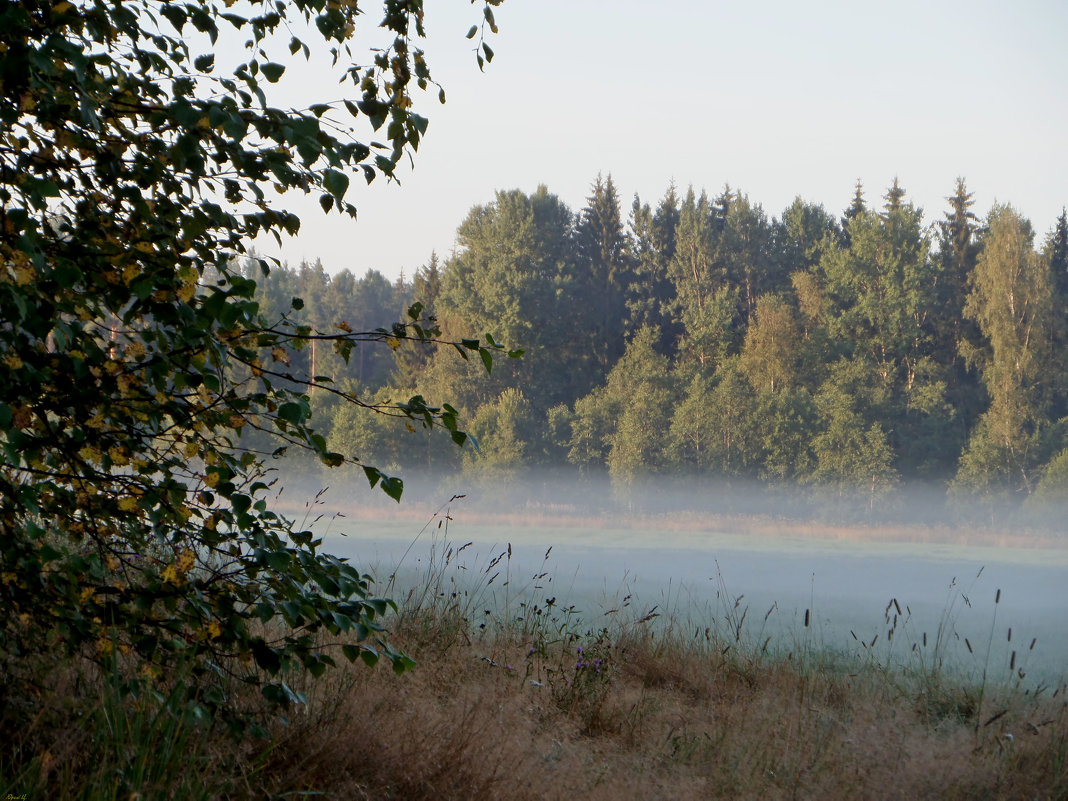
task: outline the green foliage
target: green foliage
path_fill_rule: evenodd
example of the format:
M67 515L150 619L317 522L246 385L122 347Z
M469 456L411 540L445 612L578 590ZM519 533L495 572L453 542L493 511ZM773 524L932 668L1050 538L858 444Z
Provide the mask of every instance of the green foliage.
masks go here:
M817 464L808 479L827 490L829 496L844 506L854 504L854 499L863 498L868 513L872 513L898 482L898 474L893 465L893 453L884 430L878 422L867 422L863 413L879 403L880 395L885 396L885 389L879 385L873 368L859 361L836 364L832 374L815 398L822 420L819 433L813 438L813 449ZM871 391L866 398L864 389Z
M1030 224L1009 206L995 206L989 216L981 254L970 278L971 289L964 313L978 324L986 345L967 354L978 367L992 401L972 434L962 458L958 481L968 488L1027 494L1033 490L1042 459L1050 400L1049 383L1042 380L1047 365L1041 345L1052 335L1052 288L1048 262L1033 250L1033 232Z
M460 413L474 419L488 453L467 456L468 469L495 464L498 477L512 476L517 465L572 464L582 472L607 471L622 494L650 474L673 472L762 482L781 490L788 481L817 488L868 513L894 509L891 499L900 484L938 482L1022 499L1061 444L1058 421L1068 409L1068 327L1063 320L1068 301L1050 268L1059 263L1061 228L1054 229L1040 255L1028 235L1018 248L1027 279L1015 290L994 285L1012 271L992 267L1002 243L996 208L988 228L972 211L972 195L959 179L942 223L929 228L898 182L891 184L880 211L869 211L859 190L841 226L825 209L797 198L776 220L730 187L714 198L691 190L681 199L671 185L655 209L634 198L628 232L622 228L613 181L598 177L585 207L575 216L548 190L499 192L491 203L473 208L459 228L460 250L439 268L434 258L411 282L394 285L394 298L426 300L427 330L489 330L527 348L527 358L477 382L478 360L459 361L447 346L428 352L403 339L396 351L395 389L375 399L451 397ZM347 417L352 432L375 430L388 465L456 464L427 440L390 440L387 427ZM997 301L1023 289L1028 310L1041 305L1040 321L1011 341L996 323ZM507 391L519 392L530 409L519 436L497 405ZM997 366L1024 369L1013 392L995 392ZM995 421L1019 429L1009 450L997 445ZM1027 479L1011 493L1001 488L991 471ZM300 270L329 293L342 282ZM296 293L296 276L275 294L280 298ZM377 367L362 388L377 390L381 374ZM319 289L302 312L325 306ZM290 355L295 365L310 358L307 347ZM490 458L499 425L503 451ZM330 324L319 315L312 327Z
M574 271L567 257L572 216L567 207L544 187L539 187L531 196L519 191L498 192L493 203L473 208L456 233L461 250L446 264L437 308L445 331L490 330L499 338L525 350L521 369L523 388L541 412L560 401L588 391L591 385L578 367L581 356L575 338L583 323L574 293ZM460 394L449 394L469 413L491 401L518 378L515 371L504 367L491 380L473 388L469 379L470 371L440 353L428 370L428 381L437 392L455 390Z
M261 686L266 699L284 704L297 700L282 678L293 667L319 676L335 659L317 640L321 632L343 637L342 656L371 663L384 656L399 671L411 662L380 639L381 619L392 603L372 596L370 576L322 551L320 541L270 510L258 455L241 446L247 431L270 432L278 444L306 450L331 467L345 462L310 425L312 388L374 410L376 405L329 386L314 367L295 364L294 353L331 347L345 360L358 345L436 338L417 308L394 326L359 332L343 324L324 332L300 321L298 298L267 318L240 258L255 235L296 233L300 221L264 193L319 192L324 210L356 215L346 196L351 176L391 176L399 158L417 147L428 122L413 110L412 92L433 83L416 40L423 35L421 3L386 2L378 31L386 39L366 62L344 67L361 12L355 5L302 0L290 4L229 3L7 4L0 8L5 50L0 77L2 231L0 239L0 546L1 647L5 660L44 652L105 658L118 651L156 677L177 660L191 664L201 704L225 706L225 693L210 677L233 671ZM269 85L282 79L286 60L312 53L306 38L332 53L339 75L358 99L284 111L269 106ZM460 443L455 410L416 397L390 410L426 427L443 427ZM231 73L216 67L211 53L216 40L234 34L248 39ZM399 499L401 481L361 462L368 483ZM489 339L456 343L489 365L499 346ZM21 690L6 673L0 702ZM378 132L383 144L363 143L359 128Z
M675 468L683 472L709 473L730 477L746 476L757 452L754 446L753 392L752 387L738 368L738 361L736 357L723 364L712 379L698 373L691 381L684 397L675 410L670 427L671 451Z
M517 469L531 462L532 441L536 435L531 404L518 389L510 388L503 391L495 400L480 407L469 427L478 442L478 451L469 448L464 454L465 472L490 481L504 480L515 475Z
M591 342L592 363L586 369L599 379L605 377L621 356L626 312L626 296L631 277L631 250L629 240L624 233L616 190L610 174L604 181L598 174L585 208L578 214L573 240L576 262L576 285L582 300L583 317Z
M607 463L615 485L625 488L642 474L655 471L663 462L674 388L668 360L656 352L657 331L643 327L627 345L625 353L608 376L607 393L617 411L615 429L606 437L609 448Z

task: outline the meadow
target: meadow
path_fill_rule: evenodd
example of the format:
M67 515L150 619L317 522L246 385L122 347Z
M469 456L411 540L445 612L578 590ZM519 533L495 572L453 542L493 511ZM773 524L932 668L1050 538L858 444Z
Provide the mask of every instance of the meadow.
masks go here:
M1054 541L1000 542L990 531L966 545L935 529L820 529L754 517L732 519L592 518L570 515L494 516L456 501L432 511L407 508L392 516L318 501L309 502L301 514L337 553L373 568L381 592L399 601L388 623L391 640L419 663L408 675L347 664L317 679L294 675L290 685L301 700L280 717L267 714L258 695L234 685L233 698L263 723L257 737L231 738L216 721L199 719L171 702L169 691L182 677L164 677L132 705L120 701L122 666L105 676L84 665L68 665L45 674L40 711L31 725L12 733L0 767L0 793L17 797L122 798L612 799L627 798L1068 798L1068 722L1063 675L1065 553Z

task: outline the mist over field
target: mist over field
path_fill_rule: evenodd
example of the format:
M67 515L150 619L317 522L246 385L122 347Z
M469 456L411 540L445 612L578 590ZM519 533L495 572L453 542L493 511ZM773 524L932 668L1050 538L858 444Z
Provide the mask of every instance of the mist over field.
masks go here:
M481 622L539 610L596 628L617 617L634 621L652 615L644 625L674 624L693 632L709 628L746 646L781 651L801 643L861 658L915 667L939 663L972 678L1029 684L1060 680L1068 660L1068 548L1068 541L1055 525L1016 522L1008 511L987 507L984 524L961 523L961 510L948 507L940 490L901 490L890 514L868 515L862 497L827 497L798 486L773 492L761 487L678 479L647 480L625 492L606 478L539 470L495 484L450 477L409 476L401 505L368 488L362 478L337 482L315 499L323 484L307 476L280 479L289 513L324 537L324 547L376 575L378 591L400 599L433 583L439 591L460 593Z

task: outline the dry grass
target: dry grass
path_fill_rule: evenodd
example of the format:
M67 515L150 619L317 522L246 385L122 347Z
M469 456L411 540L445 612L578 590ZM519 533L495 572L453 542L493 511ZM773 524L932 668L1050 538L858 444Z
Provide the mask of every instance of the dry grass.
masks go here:
M0 770L0 790L15 795L96 798L293 798L316 792L317 797L347 799L516 799L699 799L1068 798L1068 721L1062 688L1051 694L989 687L977 720L974 691L936 677L907 675L800 645L778 656L723 644L699 630L684 636L678 628L637 623L587 633L568 626L512 626L479 636L468 633L456 607L430 607L402 615L392 639L421 663L401 678L385 670L349 665L303 684L310 703L272 724L268 740L235 740L191 724L184 730L140 724L127 726L127 740L113 743L101 733L101 711L57 725L71 709L69 680L25 742L47 755L47 775L29 785ZM140 758L168 759L172 764L138 769L123 786L108 778L121 762L106 748L132 748ZM113 762L102 774L94 762Z
M967 715L967 704L949 702L967 690L937 687L945 703L936 709L929 701L933 685L868 666L822 663L818 655L796 650L782 657L737 655L699 637L687 640L670 631L655 633L639 626L546 644L504 632L493 638L456 639L444 652L425 619L417 629L397 632L396 639L422 663L410 676L396 678L383 671L345 671L317 688L311 712L280 729L260 786L270 795L315 789L335 798L414 799L558 799L735 798L1056 798L1068 796L1068 722L1061 692L1047 699L1007 690L986 699L983 721ZM596 652L605 672L584 683L573 663Z

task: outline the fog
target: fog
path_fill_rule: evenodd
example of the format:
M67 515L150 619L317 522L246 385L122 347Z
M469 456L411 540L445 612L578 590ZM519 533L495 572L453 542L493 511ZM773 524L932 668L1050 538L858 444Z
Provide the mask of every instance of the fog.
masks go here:
M461 477L407 478L404 502L399 506L355 476L320 493L322 482L287 477L282 495L290 516L323 536L325 548L377 576L377 591L398 599L435 582L439 591L458 594L475 620L513 618L539 608L563 621L559 609L574 607L566 622L584 629L652 616L645 625L673 625L688 635L710 631L739 646L782 653L810 646L881 664L918 667L939 661L964 677L1035 686L1060 682L1068 671L1068 541L1048 515L1041 524L990 504L949 508L942 493L914 489L876 503L865 497L815 496L797 488L767 492L743 486L674 481L643 482L624 491L606 480L540 473L491 484Z

